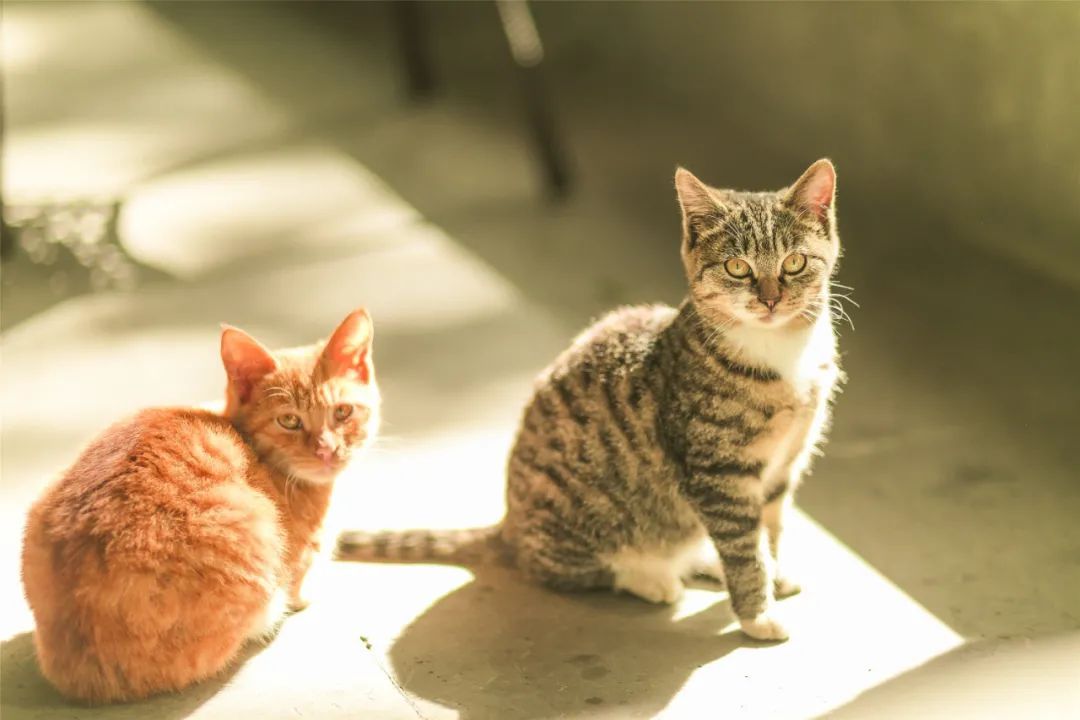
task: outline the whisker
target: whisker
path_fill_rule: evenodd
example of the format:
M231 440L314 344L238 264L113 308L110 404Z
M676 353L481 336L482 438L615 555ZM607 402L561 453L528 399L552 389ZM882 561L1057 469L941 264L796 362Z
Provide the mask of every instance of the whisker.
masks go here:
M846 321L854 332L855 328L853 320L838 300L831 298L815 298L811 300L811 304L816 310L821 311L825 310L827 304L832 320L837 320Z
M831 297L851 303L855 307L861 307L858 302L846 295L837 293L832 293Z

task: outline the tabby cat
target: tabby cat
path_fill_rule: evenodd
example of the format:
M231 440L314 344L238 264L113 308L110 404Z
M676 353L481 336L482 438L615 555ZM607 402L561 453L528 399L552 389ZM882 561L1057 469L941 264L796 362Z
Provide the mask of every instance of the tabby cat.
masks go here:
M779 561L784 514L828 423L830 401L839 377L829 285L840 253L835 214L835 169L829 160L815 161L791 187L775 192L742 192L710 188L683 168L674 176L683 219L681 253L690 292L679 308L644 306L617 309L586 330L538 379L509 460L505 518L495 528L444 532L346 533L340 536L336 554L343 559L465 561L488 548L500 548L529 577L556 589L616 588L653 602L673 603L681 596L686 577L702 573L726 580L732 605L744 632L756 639L781 640L788 634L773 612L774 597L799 590Z
M32 506L25 532L22 573L26 595L36 620L36 652L44 676L66 696L92 703L131 700L184 687L223 671L247 641L269 638L287 610L301 610L307 602L302 591L336 477L353 454L368 443L378 426L379 400L371 356L372 324L365 310L350 313L328 341L311 347L271 352L238 328L224 327L220 349L228 379L224 413L182 407L145 410L107 429Z

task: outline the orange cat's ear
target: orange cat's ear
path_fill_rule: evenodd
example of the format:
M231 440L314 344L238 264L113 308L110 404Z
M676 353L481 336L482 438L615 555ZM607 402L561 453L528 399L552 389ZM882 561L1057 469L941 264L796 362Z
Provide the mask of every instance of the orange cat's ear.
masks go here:
M371 318L366 309L361 308L349 314L334 332L326 344L321 359L324 371L327 377L343 377L367 384L371 379L370 351L373 338L373 326Z
M269 351L255 339L243 331L227 325L223 325L221 339L221 356L228 377L230 404L234 396L241 403L247 402L256 383L263 377L277 369L277 363Z

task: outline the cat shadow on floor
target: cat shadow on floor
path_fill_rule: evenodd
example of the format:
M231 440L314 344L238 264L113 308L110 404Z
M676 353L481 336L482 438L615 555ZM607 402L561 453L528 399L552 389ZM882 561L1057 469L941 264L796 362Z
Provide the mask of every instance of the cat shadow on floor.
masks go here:
M152 718L156 720L178 720L189 716L226 686L242 665L268 646L264 644L249 644L224 673L178 693L164 694L144 701L96 706L79 704L64 698L43 677L38 667L32 633L27 631L0 643L0 715L6 720L17 720L61 717L78 719L89 718L106 720L111 719Z
M459 710L461 720L488 718L511 720L569 716L583 711L616 710L620 716L652 716L664 708L696 669L726 656L738 647L759 645L736 630L723 631L735 620L723 593L702 610L684 617L685 606L655 606L628 596L605 592L560 595L529 584L509 569L482 567L471 582L440 599L405 628L388 653L398 684L411 694Z

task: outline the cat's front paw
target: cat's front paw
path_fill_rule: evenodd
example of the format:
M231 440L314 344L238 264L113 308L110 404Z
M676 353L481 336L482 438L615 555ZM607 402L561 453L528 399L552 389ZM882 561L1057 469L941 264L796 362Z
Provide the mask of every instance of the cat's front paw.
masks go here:
M615 584L616 589L631 593L649 602L657 604L673 604L679 601L684 593L684 586L681 580L677 576L660 573L655 574L636 572L618 574Z
M693 577L703 579L714 584L720 589L726 588L726 579L722 564L718 559L712 563L704 564L694 568Z
M776 598L786 598L800 593L802 589L801 584L787 575L783 575L776 578L774 582L774 592Z
M291 613L297 613L306 609L311 603L310 599L306 597L294 597L289 600L288 609Z
M740 619L740 625L743 632L753 639L765 641L780 641L787 640L789 635L783 624L770 613L763 613L752 619Z

